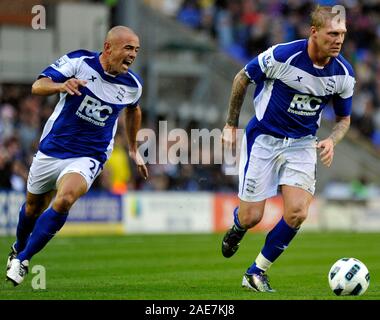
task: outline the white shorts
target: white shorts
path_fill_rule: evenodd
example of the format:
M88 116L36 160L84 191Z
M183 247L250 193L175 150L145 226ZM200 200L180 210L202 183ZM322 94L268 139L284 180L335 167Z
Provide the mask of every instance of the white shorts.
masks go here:
M255 138L250 151L248 149L246 134L243 138L239 166L239 198L244 201L251 202L260 201L277 195L279 185L287 185L301 188L314 195L315 190L317 156L316 152L317 138L311 135L297 139L290 138L282 139L268 135L262 134Z
M41 194L57 189L57 182L61 177L67 173L75 172L83 176L87 183L87 192L102 169L102 166L100 162L94 159L87 157L60 159L48 156L39 151L34 157L30 168L27 183L27 191L33 194Z

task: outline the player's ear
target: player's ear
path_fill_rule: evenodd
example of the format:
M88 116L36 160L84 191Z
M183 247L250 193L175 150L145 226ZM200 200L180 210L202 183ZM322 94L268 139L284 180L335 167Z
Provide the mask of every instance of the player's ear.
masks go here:
M111 49L111 45L110 42L106 41L104 43L103 49L104 47L104 52L110 53Z
M318 31L316 27L315 26L311 26L310 29L310 36L314 36Z

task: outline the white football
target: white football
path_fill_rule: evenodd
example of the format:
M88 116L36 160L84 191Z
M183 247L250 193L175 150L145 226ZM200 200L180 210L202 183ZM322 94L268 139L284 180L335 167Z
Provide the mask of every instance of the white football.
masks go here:
M361 295L365 293L369 286L370 281L370 277L369 272L367 268L364 263L357 259L353 258L341 258L333 264L328 274L328 281L331 289L335 294L339 296L356 295Z

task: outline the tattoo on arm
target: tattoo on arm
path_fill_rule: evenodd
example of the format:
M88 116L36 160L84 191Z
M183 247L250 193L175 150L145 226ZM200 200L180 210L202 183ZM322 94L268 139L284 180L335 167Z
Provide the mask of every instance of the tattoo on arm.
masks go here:
M238 125L241 108L244 101L245 96L248 86L250 83L248 78L245 74L244 70L241 70L235 77L233 82L231 94L229 104L228 114L226 123L231 126L237 127Z
M337 118L337 122L334 127L333 126L332 133L330 134L330 138L333 140L334 146L344 137L348 130L350 126L350 118L349 116L347 117L339 117Z

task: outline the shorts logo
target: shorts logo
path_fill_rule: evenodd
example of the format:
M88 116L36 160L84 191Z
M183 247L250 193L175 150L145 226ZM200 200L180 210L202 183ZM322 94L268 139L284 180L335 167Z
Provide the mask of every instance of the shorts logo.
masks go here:
M295 94L291 103L290 102L290 106L287 111L292 113L294 114L306 116L312 116L316 115L321 106L322 100L316 97L312 96L297 94Z
M87 95L86 95L81 104L76 112L76 115L83 119L92 123L98 126L105 126L105 122L109 117L109 116L113 111L111 107L106 105L101 105L100 101Z
M246 192L250 193L254 193L257 185L257 181L253 179L249 178L247 178L246 187Z

